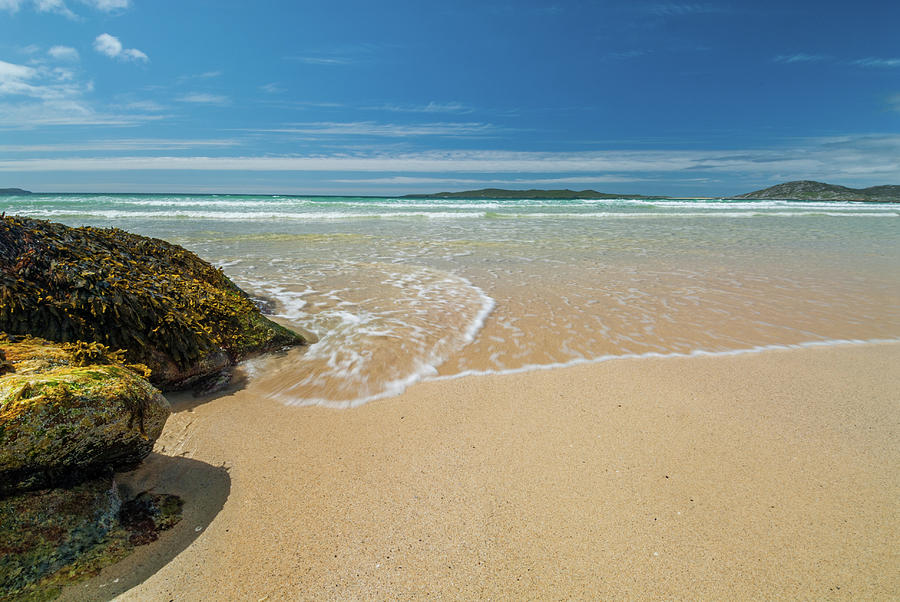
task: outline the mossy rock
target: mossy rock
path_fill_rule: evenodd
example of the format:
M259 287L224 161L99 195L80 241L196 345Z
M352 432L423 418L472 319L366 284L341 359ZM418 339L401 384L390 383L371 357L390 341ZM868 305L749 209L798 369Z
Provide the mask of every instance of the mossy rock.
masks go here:
M28 334L59 342L89 341L124 350L128 362L146 364L151 370L150 381L164 389L179 389L215 374L251 354L306 343L305 338L263 317L251 298L215 268L180 246L114 229L72 228L61 224L13 216L0 217L0 330L12 334Z
M104 568L124 558L136 547L156 540L162 532L181 521L183 502L178 496L142 492L133 499L123 499L112 477L106 476L87 481L72 487L28 492L0 500L0 599L33 602L55 599L64 587L98 574Z
M55 489L29 492L0 500L0 597L19 593L28 586L72 563L83 553L99 543L118 523L121 501L112 477L94 479L66 489Z
M0 496L19 490L69 484L107 470L129 468L140 462L152 449L171 410L166 398L140 375L143 366L129 366L120 362L121 355L96 344L55 344L29 337L18 338L0 335L0 347L13 371L0 376ZM87 360L97 363L83 365Z

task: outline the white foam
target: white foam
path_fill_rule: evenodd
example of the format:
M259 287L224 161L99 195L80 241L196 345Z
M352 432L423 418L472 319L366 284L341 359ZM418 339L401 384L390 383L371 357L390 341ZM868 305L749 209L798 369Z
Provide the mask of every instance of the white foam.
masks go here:
M393 303L374 311L366 309L363 304L342 301L297 321L310 330L310 319L324 324L319 341L308 348L292 367L299 368L306 364L310 370L295 382L280 386L272 396L286 405L316 405L335 408L349 408L402 393L409 385L437 374L437 368L452 354L474 341L495 305L494 300L469 280L447 273L443 275L430 269L416 268L412 271L387 272L381 282L397 289L399 295ZM455 308L458 304L476 310L459 328L439 323L440 307ZM389 379L378 382L371 371L380 367L385 360L393 363L384 375ZM343 385L343 393L330 398L314 395L315 390L335 393L335 385ZM392 357L397 344L404 348L403 353ZM359 393L343 399L339 397L354 390ZM390 347L377 347L386 339ZM321 298L329 295L317 292Z
M684 353L680 352L650 352L638 354L630 353L617 355L611 354L588 358L577 358L569 361L546 364L531 364L516 368L499 370L467 370L456 374L435 376L429 379L434 381L449 380L467 377L520 374L534 371L551 370L586 364L594 364L617 360L638 359L652 359L707 357L722 357L755 354L772 351L781 351L850 345L900 344L900 338L889 339L830 339L787 344L771 344L731 350L712 351L699 349Z

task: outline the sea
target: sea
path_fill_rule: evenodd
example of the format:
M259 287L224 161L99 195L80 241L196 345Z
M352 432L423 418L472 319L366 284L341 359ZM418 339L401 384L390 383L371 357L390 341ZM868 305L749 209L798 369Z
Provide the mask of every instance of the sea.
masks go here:
M417 381L543 369L623 358L749 353L773 349L900 340L900 204L703 199L522 200L164 194L37 194L0 197L0 211L81 226L114 227L180 244L215 265L248 293L275 301L277 322L316 335L312 346L247 361L241 369L269 395L285 404L346 408L397 394Z

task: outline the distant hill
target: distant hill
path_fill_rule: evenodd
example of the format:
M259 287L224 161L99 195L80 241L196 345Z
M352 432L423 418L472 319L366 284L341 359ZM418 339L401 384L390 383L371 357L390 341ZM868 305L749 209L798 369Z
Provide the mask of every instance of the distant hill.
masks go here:
M432 199L564 199L601 199L634 198L659 199L668 197L651 197L643 195L628 195L603 193L592 190L573 191L568 189L560 190L543 190L539 189L521 190L513 190L488 188L484 189L456 192L443 192L431 194L418 194L406 195L401 198Z
M28 195L33 193L29 191L17 188L0 188L0 195Z
M739 199L779 199L804 200L874 201L889 202L900 202L900 185L886 185L857 189L813 181L792 181L764 189L736 196L730 198Z

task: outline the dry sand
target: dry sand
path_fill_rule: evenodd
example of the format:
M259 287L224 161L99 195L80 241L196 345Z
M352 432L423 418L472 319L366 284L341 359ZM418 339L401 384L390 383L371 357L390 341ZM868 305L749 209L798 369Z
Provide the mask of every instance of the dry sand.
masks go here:
M605 598L842 598L900 598L900 343L768 352L743 356L624 360L526 374L466 378L418 384L401 396L347 411L281 406L249 388L173 414L155 452L140 470L123 477L127 486L181 494L186 502L184 521L162 538L87 583L68 589L65 599L109 597L123 591L124 600L221 600L458 598L462 599Z

